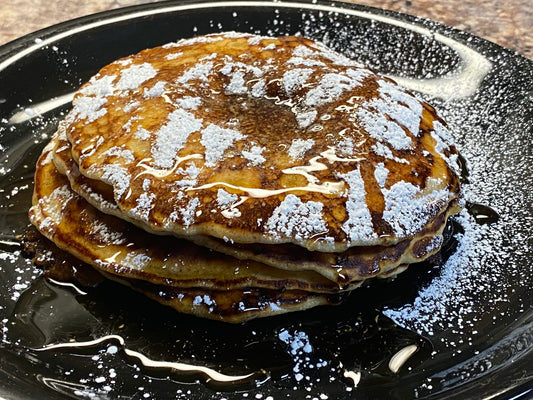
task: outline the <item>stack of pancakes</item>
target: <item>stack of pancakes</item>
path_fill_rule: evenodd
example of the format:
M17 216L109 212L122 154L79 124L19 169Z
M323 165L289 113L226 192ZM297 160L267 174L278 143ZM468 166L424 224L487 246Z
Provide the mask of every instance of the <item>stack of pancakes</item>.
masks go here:
M144 51L109 64L76 92L71 110L38 160L30 219L40 232L60 247L107 276L181 312L233 323L337 302L369 277L390 277L438 252L443 242L442 233L449 216L458 212L461 204L458 157L447 126L431 106L384 78L318 43L301 37L273 38L233 32L196 37Z

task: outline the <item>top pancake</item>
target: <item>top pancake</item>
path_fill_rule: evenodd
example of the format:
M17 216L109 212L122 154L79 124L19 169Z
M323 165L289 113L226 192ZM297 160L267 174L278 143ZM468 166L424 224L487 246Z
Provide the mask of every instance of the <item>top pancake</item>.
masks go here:
M311 250L339 252L353 246L389 245L414 236L456 202L459 196L457 153L445 124L432 108L392 82L311 40L297 37L271 38L245 34L224 33L185 40L141 52L108 65L78 91L73 102L73 109L66 119L66 134L72 146L72 155L83 176L112 186L116 204L125 218L153 232L171 232L181 236L208 235L238 243L293 243Z

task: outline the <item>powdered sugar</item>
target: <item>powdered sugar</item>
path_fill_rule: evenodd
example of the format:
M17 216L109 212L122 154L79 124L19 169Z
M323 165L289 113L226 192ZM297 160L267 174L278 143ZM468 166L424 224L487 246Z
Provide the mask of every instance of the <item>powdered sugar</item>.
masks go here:
M301 331L297 331L291 334L286 330L283 330L278 334L278 338L289 346L289 352L295 359L295 364L293 368L294 376L298 382L304 379L303 368L309 358L309 356L313 351L309 338L305 332Z
M141 270L145 269L147 265L153 260L148 255L143 252L140 253L132 252L126 254L121 264L126 265L134 269Z
M134 136L135 137L141 140L147 140L151 137L150 133L147 129L140 127L135 131Z
M399 162L397 163L409 164L409 161L405 159L395 156L390 148L384 144L380 142L377 142L376 144L372 146L372 150L375 154L394 161Z
M282 82L285 92L289 95L297 88L306 83L310 76L313 72L313 70L309 68L295 68L285 72L282 78Z
M395 149L398 150L403 150L410 149L412 141L410 137L406 134L400 125L386 118L384 114L373 112L363 108L358 110L357 115L362 126L363 126L370 136L377 140L384 141Z
M138 107L139 107L140 103L139 101L132 101L123 107L124 112L130 113ZM132 122L132 119L130 119L124 127L125 130L127 128L128 132Z
M315 110L308 110L310 111L297 112L295 115L298 126L300 129L304 129L309 127L315 121L318 114L319 113Z
M362 73L358 75L355 74L351 76L341 73L327 73L322 78L318 85L308 91L305 97L304 104L308 107L315 107L329 103L338 98L343 92L351 90L361 84L362 80L366 74Z
M114 63L118 64L122 66L126 66L132 64L133 60L129 58L125 58L127 59L120 59L114 62Z
M89 168L89 173L93 173L99 170L102 172L101 176L103 181L113 186L114 188L115 195L118 199L125 194L129 188L131 177L128 171L123 167L119 165L115 164L105 164L100 167L93 166Z
M324 62L317 60L301 57L293 56L286 62L289 64L293 64L298 66L313 67L322 67L327 65Z
M89 96L104 97L109 95L113 93L114 89L113 83L117 77L113 75L107 75L103 76L95 75L89 82L89 83L80 89L80 93L84 94L85 96Z
M450 156L446 156L445 151L450 150L450 145L454 144L453 138L450 131L439 121L433 121L433 127L432 136L436 142L435 150L442 156L453 171L460 175L461 173L461 168L458 163L458 158L456 154L451 154Z
M177 53L173 53L166 55L166 59L169 60L173 60L178 58L184 54L181 52L175 52ZM170 47L168 45L167 45L162 46L166 48Z
M389 171L386 167L385 169L384 163L378 163L375 168L374 173L375 178L377 182L380 187L384 187Z
M355 146L354 142L352 138L344 138L337 144L336 149L338 150L339 154L346 156L353 156L354 154ZM339 133L339 136L341 136L341 133Z
M319 56L319 52L306 46L302 45L297 45L293 50L292 55L295 57L311 58L315 58Z
M94 222L91 226L91 230L94 235L99 238L101 242L107 245L121 245L125 244L126 239L124 233L110 228L108 225L102 222L98 223Z
M199 296L199 295L195 297L193 301L193 305L198 306L203 304L207 305L211 307L213 307L217 304L207 295Z
M380 102L374 105L377 110L387 115L406 128L413 136L418 136L420 123L423 109L421 102L416 98L400 88L400 87L387 81L378 80L379 87L378 91L381 95Z
M80 187L84 194L84 197L92 204L97 204L100 209L112 214L119 212L118 207L114 201L110 201L105 198L101 193L94 191L93 187L83 183Z
M288 151L289 156L293 159L297 159L303 157L305 153L313 147L315 143L313 139L293 139L289 148Z
M446 189L436 190L428 194L422 195L421 189L410 183L400 181L391 186L390 189L383 188L382 191L385 201L385 209L383 213L383 219L387 221L392 227L395 234L403 237L415 234L419 230L425 225L434 214L434 208L441 207L448 201L450 194Z
M265 147L256 146L252 146L250 150L243 150L242 153L243 157L251 162L251 164L256 166L260 165L266 161L265 157L262 154L263 151L265 151Z
M250 92L251 95L256 98L260 98L264 96L266 93L266 84L265 80L261 79L260 79L251 87Z
M465 230L464 234L457 234L458 248L450 257L441 270L440 276L434 279L427 287L422 289L414 301L399 309L389 309L384 311L385 315L403 325L408 324L422 334L434 335L436 329L446 328L446 323L449 319L448 315L452 312L461 315L469 312L470 302L464 287L475 287L479 291L483 291L482 282L488 281L478 274L482 269L484 254L490 254L493 250L493 243L485 239L491 227L487 225L479 225L475 223L465 210L458 219ZM495 269L492 273L498 273Z
M131 213L142 220L147 221L149 218L149 214L152 208L152 204L156 197L154 193L141 193L136 200L136 205L131 211Z
M231 147L234 141L243 139L244 137L241 133L235 130L220 127L214 124L211 124L201 131L202 135L201 142L205 149L205 166L213 166L217 160L221 160L226 150Z
M246 82L244 78L244 71L235 71L232 75L229 83L226 87L226 93L230 95L242 95L247 93L248 89L246 85Z
M186 96L184 97L176 100L176 105L181 108L185 110L196 110L202 103L202 99L199 97Z
M180 219L183 221L183 225L186 227L190 226L194 221L196 217L197 208L200 206L200 202L198 198L191 198L187 204L185 208L181 208L177 211L173 211L168 218L172 221L179 221Z
M177 79L177 83L186 84L192 80L196 80L206 82L209 75L213 67L213 61L209 61L205 63L198 63L193 66L183 73L183 75Z
M141 84L148 80L152 78L156 75L156 71L151 64L147 63L137 65L133 65L121 71L121 75L119 80L116 86L118 90L127 90L134 89L138 88Z
M128 163L130 163L134 161L134 156L132 151L123 147L114 146L103 153L104 155L113 156L121 158Z
M181 109L177 109L169 115L167 123L156 132L155 137L155 144L152 148L152 155L154 159L154 164L159 167L168 168L172 167L177 153L183 146L190 134L201 129L202 125L202 119L197 119L194 114Z
M53 191L50 195L39 200L39 202L46 203L47 213L49 216L45 219L41 225L47 230L52 228L60 222L63 209L67 206L68 202L71 201L74 195L68 186L64 185L53 190Z
M227 208L229 207L238 201L239 197L235 194L231 194L221 188L222 189L218 189L217 196L217 204L223 208Z
M351 241L364 240L372 239L376 237L370 213L366 201L366 194L364 186L364 182L359 169L350 172L339 176L349 185L346 205L346 209L348 213L348 218L342 225L343 230Z
M137 65L132 65L122 70L118 81L115 86L113 83L118 77L111 75L101 76L97 75L90 80L80 91L81 96L75 97L73 101L73 109L68 118L71 122L74 118L85 119L89 123L105 115L108 111L103 107L107 102L107 97L113 94L118 90L129 90L138 88L142 83L156 75L156 70L148 63ZM122 65L130 65L128 64L122 63Z
M264 226L269 234L277 238L296 238L297 240L308 239L318 234L322 234L328 230L322 215L323 203L311 201L303 203L296 195L288 194L285 198L275 210Z
M219 71L230 78L229 83L225 87L226 94L231 95L244 95L249 92L247 84L250 80L245 75L251 74L255 78L261 78L267 68L259 68L253 65L238 62L228 61L222 65ZM258 94L262 91L261 87L264 85L264 81L259 81L260 85L256 87L252 91L252 95L259 98Z
M160 82L156 82L156 84L149 89L145 89L144 92L144 96L148 98L158 97L162 95L164 93L165 87L167 83L163 81L158 81Z
M89 123L105 115L108 111L102 107L106 104L107 100L106 98L98 97L81 96L74 98L73 103L73 110L69 118L71 119L75 118L84 119Z

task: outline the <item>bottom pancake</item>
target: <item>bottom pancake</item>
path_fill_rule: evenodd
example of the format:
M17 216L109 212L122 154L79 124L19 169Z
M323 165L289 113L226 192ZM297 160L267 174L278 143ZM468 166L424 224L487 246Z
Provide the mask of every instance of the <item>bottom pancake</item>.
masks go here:
M265 289L267 288L230 289L222 290L188 287L174 287L170 285L156 284L140 279L129 278L97 270L61 249L37 231L30 229L25 234L22 241L26 254L32 257L35 264L44 269L44 276L54 281L69 282L86 287L94 287L106 279L126 286L162 304L183 313L218 321L233 323L241 323L254 318L272 316L289 312L299 311L322 305L338 305L348 293L329 294L308 292L303 290Z
M300 311L323 305L337 305L341 303L343 297L349 295L345 293L333 294L321 294L298 290L278 290L259 288L251 288L244 290L208 290L201 288L178 288L166 285L157 285L141 280L123 278L114 274L102 273L109 279L125 285L159 303L171 307L179 312L209 319L232 323L241 323L253 319L278 315L290 312Z

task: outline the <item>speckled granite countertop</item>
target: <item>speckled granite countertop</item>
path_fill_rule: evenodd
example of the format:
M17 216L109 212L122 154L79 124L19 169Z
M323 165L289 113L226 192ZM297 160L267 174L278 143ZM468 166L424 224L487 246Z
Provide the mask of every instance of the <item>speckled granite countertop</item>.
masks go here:
M414 0L349 0L352 2L397 11L431 19L477 35L516 51L533 60L533 8L530 0ZM0 7L0 45L34 31L70 19L101 11L150 2L149 0L2 0Z

